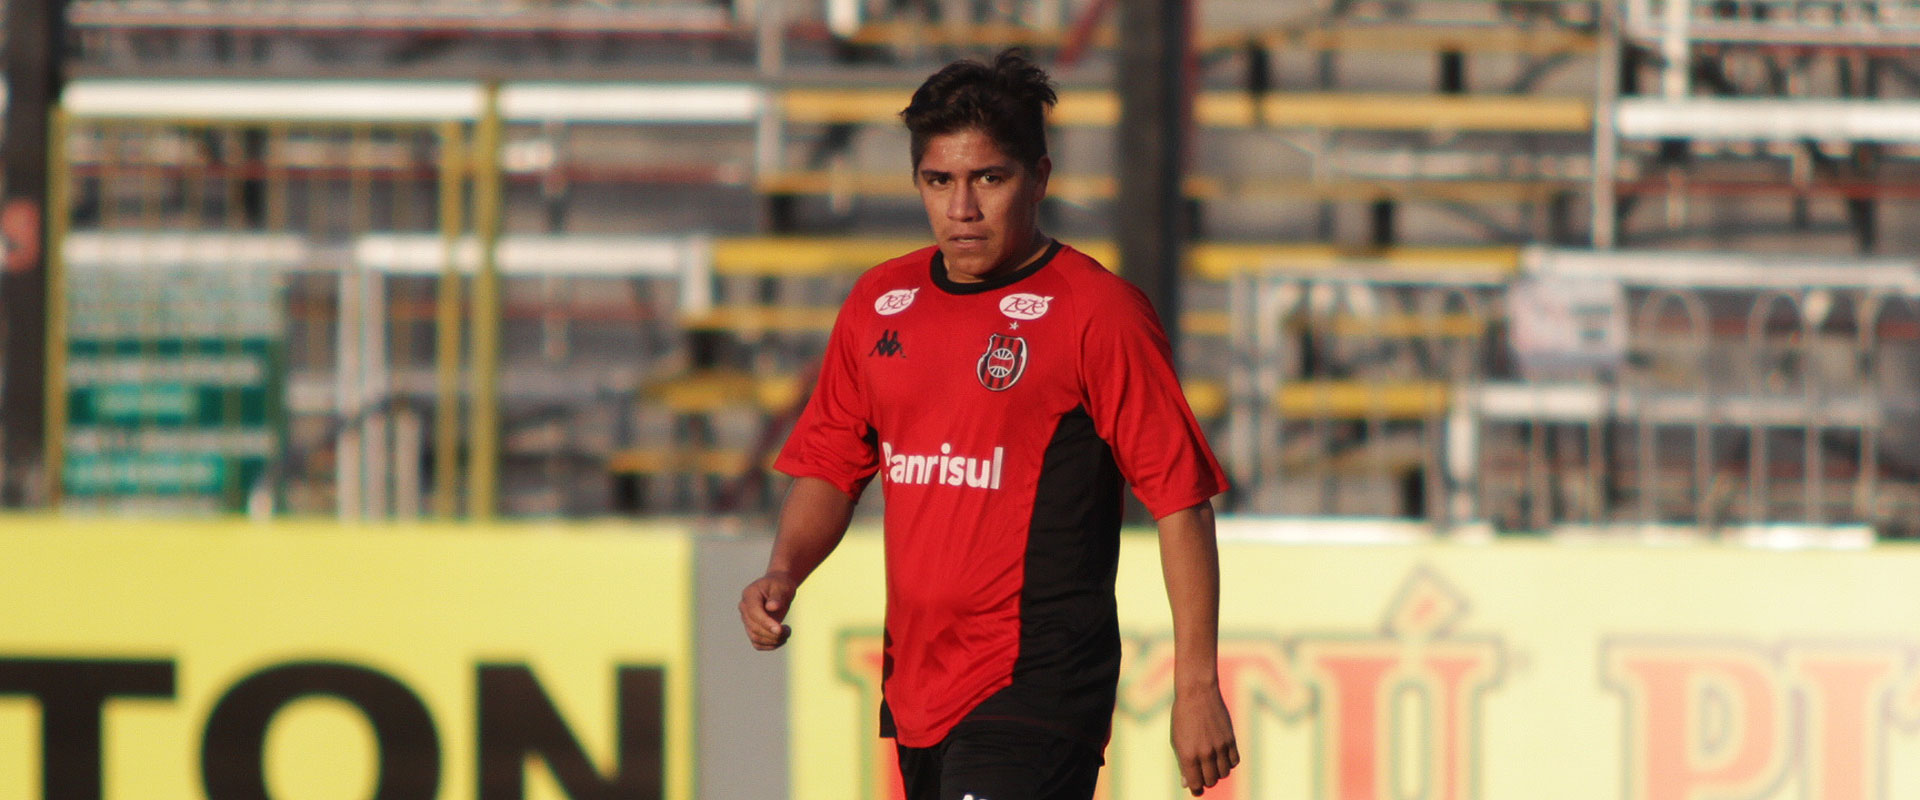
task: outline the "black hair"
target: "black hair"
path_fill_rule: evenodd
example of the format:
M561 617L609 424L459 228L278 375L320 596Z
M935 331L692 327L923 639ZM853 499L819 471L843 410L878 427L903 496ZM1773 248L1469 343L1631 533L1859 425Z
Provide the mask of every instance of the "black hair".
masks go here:
M1046 155L1045 115L1058 99L1049 74L1032 62L1021 48L1009 48L999 53L990 65L971 59L955 61L931 76L915 91L908 107L900 113L911 136L910 152L913 166L918 166L932 137L975 128L987 134L1005 154L1031 169Z

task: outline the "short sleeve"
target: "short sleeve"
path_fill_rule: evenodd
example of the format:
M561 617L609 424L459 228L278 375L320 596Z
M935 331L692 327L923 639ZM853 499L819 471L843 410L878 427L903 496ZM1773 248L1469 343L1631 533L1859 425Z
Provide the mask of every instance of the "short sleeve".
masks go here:
M857 499L878 469L879 457L864 386L859 377L847 312L844 305L831 333L816 382L808 402L774 464L774 469L794 477L813 477L825 480Z
M1169 342L1155 313L1143 294L1129 284L1087 306L1080 367L1087 409L1101 438L1109 444L1122 474L1155 519L1198 504L1227 489L1227 480L1186 400L1173 365Z

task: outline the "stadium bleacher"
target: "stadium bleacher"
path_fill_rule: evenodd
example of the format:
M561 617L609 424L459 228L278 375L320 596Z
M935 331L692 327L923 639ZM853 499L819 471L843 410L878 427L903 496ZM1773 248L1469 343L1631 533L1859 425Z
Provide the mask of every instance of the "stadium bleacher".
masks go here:
M1905 379L1914 343L1906 262L1878 257L1910 239L1911 84L1893 64L1868 63L1877 83L1809 71L1784 99L1739 83L1782 46L1902 48L1898 24L1848 40L1838 23L1787 26L1752 2L1690 9L1699 24L1676 32L1666 5L1629 3L1619 21L1577 2L1286 5L1247 2L1210 4L1199 22L1195 160L1186 185L1201 230L1188 255L1183 348L1188 394L1244 485L1225 502L1244 512L1405 516L1536 530L1565 520L1890 521L1910 502L1917 476L1897 446L1911 411L1879 387ZM75 208L69 254L140 247L184 230L213 243L291 234L304 249L283 277L286 435L268 494L277 510L379 516L427 513L420 495L447 491L450 400L445 360L475 321L470 282L485 236L472 236L482 180L497 181L501 293L504 510L518 514L705 511L763 468L846 288L861 268L922 244L896 116L912 77L942 58L1017 42L1061 63L1050 230L1123 271L1108 241L1114 193L1112 24L1081 3L1035 4L961 26L919 11L830 3L558 2L510 8L484 0L366 4L80 1L71 6L83 70L65 91L63 155ZM490 85L421 71L421 62L456 66L473 53L373 62L348 49L331 68L306 69L349 32L379 32L387 47L430 36L551 40L546 60ZM190 44L215 29L307 50L256 55L263 75L328 74L301 80L238 77L233 53ZM1585 314L1605 353L1526 338L1551 314ZM1681 77L1648 58L1678 48L1717 58L1732 72ZM1740 381L1688 361L1709 349L1761 362ZM1833 361L1862 366L1821 384L1781 375ZM1711 508L1641 484L1740 499ZM638 61L612 66L591 54L614 40ZM1679 306L1698 310L1684 338L1661 315ZM1604 63L1620 63L1621 87L1593 78ZM1840 3L1837 19L1888 11ZM1629 247L1581 254L1588 237ZM1673 90L1702 79L1718 98ZM487 130L499 136L497 160L481 153ZM1605 277L1599 295L1566 276Z
M1042 228L1121 272L1122 190L1120 0L68 0L69 82L50 122L48 410L56 509L0 509L0 797L605 797L895 800L894 745L872 734L887 665L884 493L868 489L851 528L793 606L793 639L779 654L751 653L739 633L740 588L764 572L786 482L770 465L811 390L837 309L863 269L930 243L898 115L914 85L947 60L1024 44L1060 83ZM1920 463L1920 0L1195 0L1179 308L1168 310L1185 395L1234 486L1216 498L1219 680L1243 758L1212 798L1909 798L1920 792L1920 584ZM1113 578L1122 667L1099 798L1139 800L1179 791L1166 735L1183 680L1157 532L1130 506Z

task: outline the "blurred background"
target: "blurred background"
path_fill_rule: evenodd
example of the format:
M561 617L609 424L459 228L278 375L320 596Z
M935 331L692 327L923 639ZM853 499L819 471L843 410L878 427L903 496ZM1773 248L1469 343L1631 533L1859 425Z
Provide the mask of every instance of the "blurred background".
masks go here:
M7 0L0 181L0 509L0 603L20 615L0 637L0 723L0 773L60 797L96 796L52 755L85 746L35 738L22 694L55 692L64 658L132 651L180 659L180 698L218 723L225 689L336 674L252 669L317 652L421 688L442 730L481 731L478 778L449 739L451 793L518 798L522 749L556 763L566 797L616 785L610 717L635 726L637 796L724 797L890 797L888 751L872 746L878 615L878 492L870 493L824 593L792 655L748 659L731 604L762 564L785 479L767 469L806 396L836 308L862 269L929 242L897 115L920 80L949 61L1024 45L1060 84L1043 227L1144 287L1173 333L1187 395L1235 483L1221 498L1229 665L1250 766L1216 797L1893 797L1920 783L1920 639L1911 622L1913 552L1875 544L1920 532L1920 0ZM1177 796L1164 765L1164 687L1149 681L1167 623L1149 537L1129 535L1121 582L1128 669L1105 798ZM108 781L133 798L188 796L198 717L110 752L174 787ZM1315 655L1376 641L1401 675L1363 712L1321 713L1364 694ZM346 788L277 797L362 797L389 761L384 730L346 772L292 755L280 789L343 773ZM587 744L489 740L487 718L518 702ZM589 530L509 544L488 531ZM373 700L324 681L312 691L365 706ZM1787 719L1792 703L1848 716ZM1773 547L1857 549L1774 558ZM335 742L323 724L287 741ZM555 712L542 687L577 698ZM231 538L262 529L325 534Z
M429 0L341 3L300 0L69 0L8 3L6 466L12 504L66 509L384 518L458 514L547 517L766 512L780 493L764 466L784 435L838 301L859 270L925 239L896 114L917 81L951 59L1024 44L1062 85L1051 133L1057 168L1044 226L1147 287L1177 332L1188 393L1236 480L1228 513L1380 516L1538 532L1569 524L1855 524L1889 537L1913 534L1920 475L1915 442L1920 149L1920 6L1902 2L1460 0L1144 3L1130 16L1116 0Z

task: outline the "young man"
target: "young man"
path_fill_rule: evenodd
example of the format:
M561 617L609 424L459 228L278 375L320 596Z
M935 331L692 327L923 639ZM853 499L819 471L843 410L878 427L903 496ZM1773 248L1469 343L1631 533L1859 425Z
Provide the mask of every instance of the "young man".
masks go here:
M1181 393L1164 333L1146 297L1088 257L1038 231L1037 214L1051 170L1042 125L1055 96L1045 72L1010 50L989 65L961 60L928 78L904 112L916 181L936 244L873 267L856 283L835 322L816 389L775 465L796 478L786 499L767 573L744 590L740 610L749 638L760 650L778 648L791 632L782 622L800 585L839 543L866 483L880 474L885 494L887 609L882 735L895 737L909 800L1083 800L1092 796L1110 731L1120 659L1114 592L1124 480L1156 519L1177 644L1172 740L1185 786L1196 796L1238 764L1236 742L1217 679L1218 570L1211 499L1226 482Z

